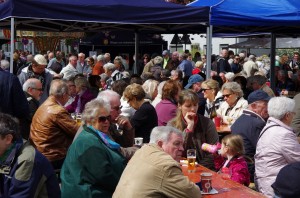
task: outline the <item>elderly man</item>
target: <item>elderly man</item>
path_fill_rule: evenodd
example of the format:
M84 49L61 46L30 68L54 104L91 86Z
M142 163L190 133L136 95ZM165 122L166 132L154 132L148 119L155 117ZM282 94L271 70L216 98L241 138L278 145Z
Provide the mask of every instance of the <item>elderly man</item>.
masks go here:
M23 85L27 79L31 78L35 78L40 80L42 82L43 88L43 93L39 101L41 105L47 98L48 98L49 94L50 85L53 77L52 76L49 71L45 69L46 65L47 65L47 61L42 54L38 54L34 56L34 58L29 66L24 68L21 72L18 77L20 81L21 85Z
M17 197L41 197L56 198L60 197L60 188L55 174L48 160L39 152L31 146L29 142L23 142L23 141L20 135L18 124L18 120L7 114L0 113L0 155L1 159L0 166L0 198Z
M111 57L110 53L105 53L104 56L105 59L105 63L111 63Z
M63 79L69 80L69 79L74 77L79 73L76 68L77 64L77 57L75 56L71 56L69 59L69 64L61 70L60 75L61 75Z
M248 96L248 101L249 105L247 109L243 110L243 114L237 119L231 127L232 134L238 134L242 136L244 144L245 150L245 155L254 161L254 155L256 150L256 146L258 139L260 133L266 124L266 120L269 118L267 108L268 101L270 98L267 93L261 90L257 90L253 92ZM248 167L251 177L251 181L254 182L254 163L248 163Z
M141 197L166 197L197 198L201 197L201 193L199 187L197 186L186 177L183 174L180 167L179 161L182 155L183 150L183 133L177 129L169 126L159 126L161 127L156 127L152 130L149 144L144 146L139 150L135 154L129 162L124 171L113 195L114 198L124 197L128 198Z
M253 76L255 71L258 71L259 69L255 61L256 61L256 57L254 55L250 55L248 58L248 61L244 63L243 68L243 70L247 77Z
M83 53L79 53L78 55L78 59L76 67L77 71L85 76L87 76L87 75L89 71L89 66L88 66L86 61L85 60L85 54Z
M251 90L262 90L267 93L270 97L274 97L275 95L273 91L270 87L266 85L267 79L265 76L257 75L253 75L255 76L249 76L251 77L247 78L247 88Z
M63 107L68 100L69 99L68 86L66 82L62 80L54 80L51 84L50 91L50 95L46 101L39 107L34 116L32 120L30 135L30 138L35 146L52 164L55 169L60 169L66 156L67 151L79 127L74 119L73 120L65 108Z

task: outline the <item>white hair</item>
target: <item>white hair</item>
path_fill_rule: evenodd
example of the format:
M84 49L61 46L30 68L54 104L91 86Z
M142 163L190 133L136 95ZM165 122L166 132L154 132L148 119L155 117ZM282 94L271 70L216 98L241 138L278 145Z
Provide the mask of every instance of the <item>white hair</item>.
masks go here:
M280 120L283 118L285 114L289 112L293 112L295 107L295 101L292 99L285 97L272 97L268 103L268 112L269 116L277 119Z
M10 63L6 60L1 60L1 63L0 64L2 69L4 70L8 70L10 66Z
M232 72L229 72L225 74L225 78L230 82L232 82L235 76L236 75Z
M104 61L105 59L104 55L98 55L97 57L97 61Z
M149 79L145 81L142 86L149 99L153 100L153 95L155 91L157 88L159 82L155 80L151 79Z
M101 99L107 102L109 102L115 98L116 98L120 99L120 95L116 92L111 90L107 90L99 92L98 97L97 95L97 99Z
M36 86L37 83L41 83L41 81L35 78L30 78L26 80L22 87L23 91L26 92L27 92L29 88L37 88L37 84Z
M103 69L110 71L114 71L116 68L116 66L112 63L106 63L103 67L105 68Z
M150 142L148 143L158 143L158 141L163 141L161 142L167 143L170 139L171 134L173 133L184 138L184 133L176 128L175 128L171 126L160 126L153 128L153 129L150 136Z

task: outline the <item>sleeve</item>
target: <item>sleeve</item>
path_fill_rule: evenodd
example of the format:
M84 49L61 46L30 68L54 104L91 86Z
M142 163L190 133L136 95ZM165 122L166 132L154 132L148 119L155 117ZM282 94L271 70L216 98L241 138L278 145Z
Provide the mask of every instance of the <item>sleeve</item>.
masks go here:
M76 133L80 126L77 124L75 120L73 120L67 111L63 111L59 113L58 114L56 118L56 122L63 131L67 133L70 137L74 137Z
M282 137L282 154L286 160L288 164L295 162L300 161L300 145L295 134L291 132L290 132L286 134Z
M66 107L64 108L70 113L76 112L75 111L77 104L78 100L78 96L76 96L75 100L70 104Z
M161 187L161 190L165 195L166 193L166 197L171 197L192 198L199 198L201 197L201 193L199 187L192 182L190 181L188 177L184 176L180 168L175 166L173 166L168 170L164 176Z
M212 120L211 120L207 118L208 120L208 124L205 137L206 139L206 143L211 144L213 145L218 143L219 141L219 137L215 126Z
M11 89L12 93L12 97L11 98L13 101L13 110L14 116L15 116L20 119L28 118L29 116L29 106L25 95L23 91L20 83L17 77L14 76L12 80L13 80Z
M241 163L243 164L237 164L230 168L232 168L232 173L231 180L235 181L243 185L244 185L248 186L250 183L250 175L248 170L247 165L246 163Z

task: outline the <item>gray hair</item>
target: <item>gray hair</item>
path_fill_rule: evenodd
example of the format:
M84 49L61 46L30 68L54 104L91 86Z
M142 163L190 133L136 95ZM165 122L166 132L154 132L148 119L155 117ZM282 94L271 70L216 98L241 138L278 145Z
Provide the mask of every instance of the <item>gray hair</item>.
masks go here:
M98 55L97 57L97 61L104 61L105 59L104 55Z
M95 120L96 122L99 116L99 113L101 109L105 109L108 112L110 112L111 108L110 103L102 99L94 99L87 103L86 104L84 110L82 114L82 121L86 124L91 124L95 123Z
M285 116L285 114L289 112L293 112L295 107L295 101L292 99L285 97L274 97L270 99L268 103L268 112L269 116L274 118L280 120Z
M238 97L242 97L244 95L243 90L242 90L240 85L236 82L228 82L224 84L223 85L221 90L222 92L226 89L229 90L234 93L237 94Z
M113 98L117 98L120 99L120 95L116 92L111 90L107 90L103 91L99 92L99 93L96 99L103 100L110 103L110 102Z
M1 63L0 64L2 69L4 70L8 70L10 66L10 65L9 61L5 60L1 60Z
M67 82L61 79L56 79L52 81L50 86L49 95L51 95L55 97L62 97L64 94L68 94L68 87Z
M86 78L84 77L78 77L76 78L75 78L74 82L75 86L82 89L87 88L85 89L89 88L89 84Z
M169 142L171 134L173 133L184 138L184 133L176 128L175 128L171 126L160 126L153 128L153 129L150 136L150 142L148 143L157 143L158 141L162 141L166 143Z
M1 138L4 138L6 135L11 134L13 137L13 142L21 137L19 129L19 123L18 119L15 118L8 114L0 113L0 134Z
M24 92L27 92L29 88L36 88L36 85L39 81L41 84L41 81L35 78L30 78L26 80L22 87Z
M236 75L232 72L228 72L225 74L225 78L229 81L232 82L235 76Z
M114 71L116 68L116 66L112 63L106 63L103 67L105 68L103 69L110 71Z

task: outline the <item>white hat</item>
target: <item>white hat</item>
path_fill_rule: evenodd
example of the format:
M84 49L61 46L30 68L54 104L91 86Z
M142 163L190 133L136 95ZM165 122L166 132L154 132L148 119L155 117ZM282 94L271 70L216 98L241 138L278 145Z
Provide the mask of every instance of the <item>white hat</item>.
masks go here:
M39 54L38 54L34 56L34 60L40 65L47 65L48 64L47 61L43 55Z

